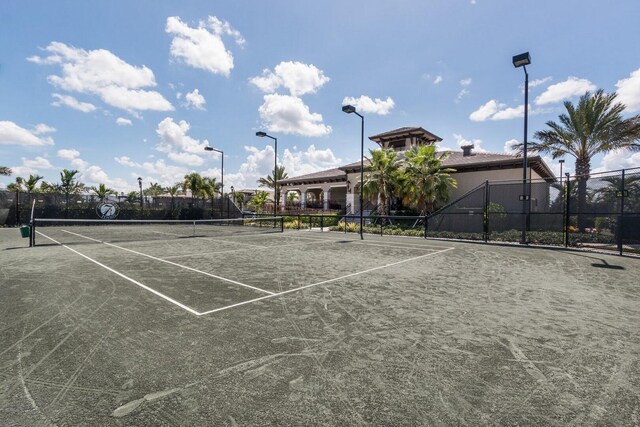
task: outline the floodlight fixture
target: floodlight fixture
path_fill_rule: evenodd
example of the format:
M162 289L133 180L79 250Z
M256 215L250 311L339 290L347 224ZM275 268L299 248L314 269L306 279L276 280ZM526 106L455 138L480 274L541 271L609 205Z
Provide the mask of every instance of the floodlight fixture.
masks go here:
M531 64L531 60L529 52L526 52L521 54L513 56L512 61L513 65L517 68L518 67L529 65Z

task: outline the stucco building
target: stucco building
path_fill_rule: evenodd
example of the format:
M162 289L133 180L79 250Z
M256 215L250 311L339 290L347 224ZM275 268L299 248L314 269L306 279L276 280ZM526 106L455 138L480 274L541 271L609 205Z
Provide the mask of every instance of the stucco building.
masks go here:
M359 212L359 197L360 161L336 168L281 180L281 197L279 202L283 210L286 210L287 193L298 192L299 209L345 210L348 214ZM453 152L443 163L443 167L452 168L457 172L450 174L459 184L450 193L450 200L454 200L487 181L522 180L522 158L515 155L503 153L488 153L474 152L472 144L463 148L462 152ZM434 144L443 139L420 127L404 127L368 137L382 148L392 148L399 152L399 158L403 158L405 151L417 145ZM539 156L529 156L528 165L528 177L534 179L554 180L553 173ZM375 200L365 200L365 209L375 205ZM532 194L532 198L539 200L548 197L544 194ZM368 163L365 158L365 174Z

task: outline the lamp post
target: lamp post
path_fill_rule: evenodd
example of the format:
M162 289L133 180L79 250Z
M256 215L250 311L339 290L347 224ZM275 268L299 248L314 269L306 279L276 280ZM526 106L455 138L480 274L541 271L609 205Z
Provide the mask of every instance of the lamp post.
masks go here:
M274 174L273 178L274 182L274 216L277 216L277 211L279 199L278 197L277 178L277 138L273 137L262 131L256 132L256 136L261 137L266 137L274 140L275 147L274 150Z
M361 170L359 194L360 214L360 235L362 241L363 239L363 196L364 174L364 161L363 163L364 155L364 116L358 113L355 107L351 105L342 105L342 111L348 114L354 113L361 118Z
M561 159L558 161L560 165L560 185L562 185L562 177L563 177L562 173L563 167L563 163L566 161L563 159Z
M232 197L232 201L235 207L236 205L235 194L235 190L234 186L231 186L230 189L231 189Z
M530 200L530 195L527 191L527 154L528 149L527 145L528 113L528 73L525 66L531 64L531 60L529 52L527 52L513 56L512 61L515 68L522 67L525 74L525 86L524 109L524 129L523 152L523 193L521 197L523 204L523 223L521 241L522 244L526 244L527 234L526 236L528 217L528 203Z
M221 150L219 150L209 146L204 147L205 152L206 151L213 151L221 154L221 206L220 204L221 219L223 216L223 211L224 189L224 152Z
M142 178L140 177L137 178L138 181L140 194L141 208L141 219L143 219L144 218L143 214L144 208L144 203L142 185Z

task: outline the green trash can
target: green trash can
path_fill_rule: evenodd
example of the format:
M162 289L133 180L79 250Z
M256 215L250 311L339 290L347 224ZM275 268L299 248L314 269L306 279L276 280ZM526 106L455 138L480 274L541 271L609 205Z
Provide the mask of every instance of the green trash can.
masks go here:
M27 225L24 225L20 227L20 231L21 235L22 238L26 238L30 237L30 233L31 227Z

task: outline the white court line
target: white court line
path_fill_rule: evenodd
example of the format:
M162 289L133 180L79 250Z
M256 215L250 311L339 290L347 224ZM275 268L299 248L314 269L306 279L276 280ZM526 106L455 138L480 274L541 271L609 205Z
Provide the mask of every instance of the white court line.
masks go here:
M390 245L388 244L380 244L370 243L366 241L348 239L349 242L356 244L366 245L387 246L392 246L400 248L414 248L434 250L445 249L449 249L449 247L432 245L429 244L428 246L415 244L406 244L394 243ZM341 241L341 239L321 238L316 238L296 236L296 238L317 241L327 241L327 240L336 242ZM393 237L415 238L410 236L403 236L385 235L381 237ZM289 233L302 232L306 230L289 230L288 234ZM372 235L375 236L381 236L377 235Z
M375 267L369 269L335 278L326 280L281 292L271 295L261 297L223 307L198 313L198 316L209 314L240 306L267 299L279 296L309 288L341 280L359 275L405 263L426 257L446 252L455 249L453 248L448 248L442 250L403 260L381 266Z
M154 294L162 298L171 303L176 305L185 310L195 315L200 315L200 313L193 309L161 293L129 277L77 251L55 240L44 234L39 231L35 232L59 245L71 251L96 264L117 275Z
M102 241L86 236L66 230L61 230L61 231L83 238L97 242L142 256L188 270L224 281L272 295L275 293L258 288L250 285L202 271L170 261L140 252Z

